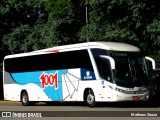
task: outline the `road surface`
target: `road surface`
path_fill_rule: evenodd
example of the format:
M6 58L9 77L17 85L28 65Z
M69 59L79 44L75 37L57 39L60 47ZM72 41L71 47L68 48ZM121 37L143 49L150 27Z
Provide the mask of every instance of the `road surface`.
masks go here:
M20 102L0 101L0 115L2 118L7 120L12 119L19 119L26 118L24 119L45 120L51 119L62 120L70 120L74 119L79 120L91 120L89 119L96 120L104 120L108 119L119 120L135 120L133 119L140 120L153 120L157 119L158 120L160 117L160 107L153 107L143 102L130 102L110 103L99 103L96 107L92 108L87 107L84 103L76 102L70 102L60 103L58 102L51 105L47 105L44 103L39 103L34 106L22 106Z

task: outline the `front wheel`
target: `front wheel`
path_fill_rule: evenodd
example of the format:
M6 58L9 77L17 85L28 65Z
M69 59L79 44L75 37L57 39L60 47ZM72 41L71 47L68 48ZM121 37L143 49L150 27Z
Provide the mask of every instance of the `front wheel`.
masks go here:
M90 107L94 107L96 104L94 92L90 89L91 90L88 90L85 94L85 98L84 99L86 104Z

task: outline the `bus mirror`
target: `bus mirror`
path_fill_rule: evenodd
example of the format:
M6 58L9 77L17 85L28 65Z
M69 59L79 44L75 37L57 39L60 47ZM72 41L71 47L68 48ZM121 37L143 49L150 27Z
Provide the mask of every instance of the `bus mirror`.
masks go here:
M108 59L109 60L111 65L111 69L113 69L114 71L115 67L115 62L113 58L109 56L101 55L100 56L101 58Z
M147 69L149 70L153 70L151 71L155 70L155 68L156 64L154 59L150 57L146 56L145 57L147 65Z

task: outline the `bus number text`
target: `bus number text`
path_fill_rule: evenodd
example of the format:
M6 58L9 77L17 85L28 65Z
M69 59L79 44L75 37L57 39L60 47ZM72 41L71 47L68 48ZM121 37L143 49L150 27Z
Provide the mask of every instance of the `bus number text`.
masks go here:
M40 77L42 88L42 89L46 89L44 88L50 85L51 86L55 86L55 89L59 88L58 87L58 73L57 72L54 74L50 73L52 74L47 74L44 72L43 72Z

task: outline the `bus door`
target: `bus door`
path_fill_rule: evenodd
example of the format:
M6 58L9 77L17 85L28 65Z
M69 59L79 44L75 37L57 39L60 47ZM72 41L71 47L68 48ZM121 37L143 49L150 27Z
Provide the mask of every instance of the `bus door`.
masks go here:
M113 80L112 79L112 68L115 68L113 67L114 65L114 60L112 60L112 58L108 56L102 56L101 54L100 59L100 64L99 68L100 66L99 71L99 73L102 79L104 80L102 84L103 85L102 90L103 96L109 98L107 99L111 99L112 97L112 91L109 87L109 84L111 84Z

